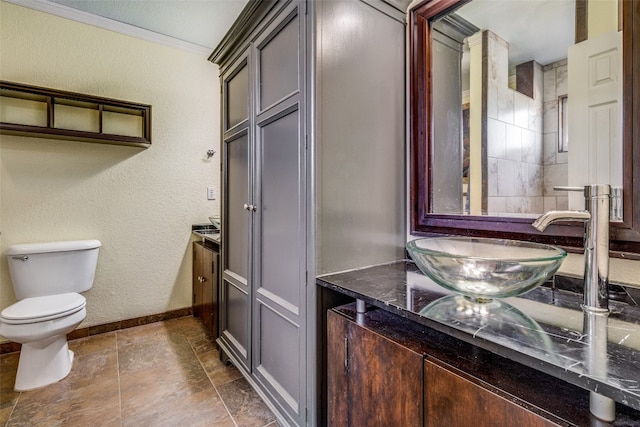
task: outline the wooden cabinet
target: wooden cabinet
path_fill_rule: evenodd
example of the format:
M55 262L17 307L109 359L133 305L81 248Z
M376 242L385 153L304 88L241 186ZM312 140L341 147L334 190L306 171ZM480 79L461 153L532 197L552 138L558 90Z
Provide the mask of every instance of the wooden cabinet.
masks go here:
M209 59L219 66L221 84L222 198L223 234L222 238L220 352L234 363L270 403L282 424L313 426L318 418L316 379L316 292L313 283L316 273L347 269L402 258L405 235L401 206L404 189L405 77L405 2L392 0L328 1L283 0L256 0L249 3ZM371 239L371 229L383 238Z
M502 426L536 427L560 425L550 421L503 397L469 380L462 374L433 361L427 359L424 363L425 373L424 385L425 413L425 427L460 426L489 427Z
M443 427L472 426L485 427L517 426L522 427L579 426L589 422L587 393L565 383L550 386L549 377L461 342L451 343L452 338L380 310L359 314L353 313L353 305L328 310L326 327L327 401L327 426L412 426ZM553 401L547 394L553 389Z
M349 320L333 311L329 311L327 320L328 336L328 378L329 410L328 425L337 427L356 426L402 426L406 427L422 425L423 409L422 395L423 391L423 356Z
M218 337L218 253L211 248L207 247L201 242L194 242L193 249L193 307L194 315L201 318L207 329L214 337Z
M223 196L222 201L223 225L220 345L222 352L258 386L291 424L306 425L306 302L305 287L307 264L307 218L306 79L304 68L306 53L305 2L299 1L262 2L259 8L266 15L256 22L246 45L221 60L223 162L222 167Z

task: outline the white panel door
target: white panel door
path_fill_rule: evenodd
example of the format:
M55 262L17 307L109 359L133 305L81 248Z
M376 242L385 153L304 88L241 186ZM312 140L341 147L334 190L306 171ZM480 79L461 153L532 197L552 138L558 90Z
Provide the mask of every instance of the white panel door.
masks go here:
M568 53L568 116L569 150L568 185L579 186L598 184L622 185L622 33L614 31L582 42L570 47ZM580 193L570 193L569 198L569 209L584 209L584 196Z

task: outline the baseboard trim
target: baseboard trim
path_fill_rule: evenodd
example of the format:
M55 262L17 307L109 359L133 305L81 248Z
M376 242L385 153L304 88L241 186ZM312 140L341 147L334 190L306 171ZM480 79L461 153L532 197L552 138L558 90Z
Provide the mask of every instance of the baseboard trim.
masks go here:
M139 317L82 328L76 329L66 336L68 340L73 340L103 333L115 331L162 321L193 315L193 311L192 307L187 307L162 313ZM21 344L9 341L0 343L0 355L21 351Z

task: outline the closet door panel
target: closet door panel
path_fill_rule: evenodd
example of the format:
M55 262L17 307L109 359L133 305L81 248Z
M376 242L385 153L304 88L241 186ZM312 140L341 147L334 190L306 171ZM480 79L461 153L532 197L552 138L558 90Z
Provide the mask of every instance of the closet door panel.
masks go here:
M301 159L304 153L304 144L301 134L301 119L297 104L293 104L265 122L260 124L256 136L259 184L258 208L255 219L258 231L255 239L254 314L253 368L257 378L296 424L302 422L305 412L300 406L303 396L306 369L303 361L305 315L303 294L306 268L304 190L305 167Z
M250 373L251 343L251 317L252 313L251 280L252 211L246 208L252 204L253 191L252 158L252 133L250 125L251 108L250 73L251 65L248 49L224 73L222 79L223 111L223 172L222 177L224 189L222 201L223 226L222 235L222 280L220 292L221 301L220 312L220 344L223 352L234 359L242 370Z
M249 78L249 70L246 62L243 62L239 68L224 82L225 86L224 90L226 98L224 114L225 118L225 130L230 129L242 122L248 119L249 103L249 88L248 84Z
M221 297L224 302L221 308L222 312L221 338L227 347L223 349L234 355L248 372L250 368L251 333L250 335L251 315L250 274L249 268L250 258L250 239L251 213L243 207L250 201L249 178L249 135L245 133L232 140L225 142L225 179L224 216L225 226L223 237L223 244L225 248L223 278Z
M280 101L289 95L297 91L299 87L299 25L297 17L297 9L294 9L273 32L271 37L262 42L258 47L259 57L258 61L259 67L259 112Z
M300 398L300 386L298 368L300 364L298 347L300 338L300 330L297 324L292 323L264 304L259 304L259 328L258 333L261 338L261 343L258 356L261 362L257 369L257 373L269 381L270 385L287 403L294 412L298 412L298 402Z
M300 198L302 191L300 187L300 168L299 161L301 156L298 125L300 120L298 111L294 111L263 127L261 141L262 177L260 210L262 231L260 240L261 252L260 269L261 273L260 288L292 305L291 310L297 305L300 297L300 266L304 264L303 229Z
M228 239L225 240L227 255L225 262L225 269L235 273L246 281L248 274L249 242L249 221L250 212L243 207L250 201L249 188L249 138L246 134L238 138L226 143L227 150L226 189L226 222Z
M304 23L300 9L302 3L293 2L286 5L255 45L254 56L257 66L258 105L256 109L255 142L256 211L254 215L253 310L253 328L252 367L256 379L293 425L306 425L306 410L304 406L306 387L305 329L306 237L306 163L304 99L300 90L304 57L300 48L305 42Z
M224 283L224 290L226 298L226 307L224 320L226 327L223 333L223 337L230 343L237 354L245 364L248 357L249 329L249 324L247 314L249 310L249 299L247 294L244 290L237 287L225 280Z

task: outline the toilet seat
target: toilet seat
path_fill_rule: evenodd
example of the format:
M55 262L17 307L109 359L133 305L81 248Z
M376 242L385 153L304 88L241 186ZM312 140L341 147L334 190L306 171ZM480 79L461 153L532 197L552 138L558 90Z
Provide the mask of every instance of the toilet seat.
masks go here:
M21 300L14 304L4 309L0 314L0 319L3 323L10 324L25 324L41 322L55 319L73 314L83 309L86 305L86 298L77 293L65 293L60 294L28 298Z

